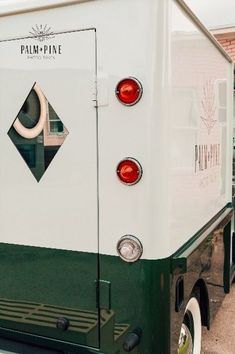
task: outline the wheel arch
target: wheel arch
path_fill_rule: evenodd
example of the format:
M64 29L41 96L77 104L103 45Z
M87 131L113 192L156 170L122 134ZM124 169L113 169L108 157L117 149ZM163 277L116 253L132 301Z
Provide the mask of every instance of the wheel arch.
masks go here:
M199 304L200 308L202 325L206 327L207 327L208 331L210 328L210 313L209 296L207 287L206 282L202 279L198 279L193 288L192 293L193 294L195 294L198 299Z

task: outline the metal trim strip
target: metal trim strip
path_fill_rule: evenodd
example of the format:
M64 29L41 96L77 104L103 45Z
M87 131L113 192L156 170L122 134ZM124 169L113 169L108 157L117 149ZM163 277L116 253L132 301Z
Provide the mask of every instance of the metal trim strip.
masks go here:
M233 208L228 206L220 212L204 227L185 244L172 256L172 273L175 273L176 270L179 269L185 273L187 269L187 259L194 251L208 236L217 227L223 222L225 227L232 218L233 212Z

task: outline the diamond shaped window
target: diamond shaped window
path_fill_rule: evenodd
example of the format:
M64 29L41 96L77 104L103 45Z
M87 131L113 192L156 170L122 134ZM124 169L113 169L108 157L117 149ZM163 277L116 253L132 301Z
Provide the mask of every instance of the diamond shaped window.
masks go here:
M42 91L36 82L22 106L19 113L8 132L9 136L35 178L39 182L69 133L55 111L45 97Z

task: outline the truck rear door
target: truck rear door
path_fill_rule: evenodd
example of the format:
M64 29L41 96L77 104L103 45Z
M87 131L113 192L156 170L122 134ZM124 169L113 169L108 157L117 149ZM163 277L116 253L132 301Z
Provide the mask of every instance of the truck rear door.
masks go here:
M84 344L98 348L98 313L96 303L97 259L98 245L97 220L97 129L95 99L96 56L95 45L95 31L88 30L54 34L47 26L38 25L33 27L27 38L12 38L0 42L0 285L0 327L78 344Z

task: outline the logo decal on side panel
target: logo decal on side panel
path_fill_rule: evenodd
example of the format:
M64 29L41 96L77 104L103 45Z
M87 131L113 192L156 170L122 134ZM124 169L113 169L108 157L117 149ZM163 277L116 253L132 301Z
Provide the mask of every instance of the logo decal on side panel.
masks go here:
M25 38L23 43L20 46L20 54L25 56L26 59L31 60L55 60L58 56L62 54L62 45L57 43L51 43L51 39L52 40L56 38L55 34L52 30L48 25L36 24L38 25L33 26L29 32L30 36ZM27 43L24 41L27 40Z
M208 135L203 138L204 143L202 143L195 145L195 173L212 169L217 167L221 165L221 144L216 134L216 130L215 128L212 134L212 131L218 121L216 116L217 106L215 88L215 84L211 80L207 80L204 84L202 90L202 94L201 105L202 113L200 117L207 130ZM206 185L211 182L212 182L214 177L209 180L206 176L207 180Z
M211 132L217 121L215 118L216 111L214 87L211 81L207 81L204 86L203 89L203 97L201 103L203 114L202 116L201 114L201 118L206 127L208 131L209 136Z
M68 131L57 114L44 95L38 84L36 82L22 106L17 116L8 132L8 135L17 149L37 181L39 182L42 177L49 166L68 135Z
M35 39L41 42L51 39L55 37L53 32L49 26L48 25L44 25L44 27L41 23L41 25L37 25L34 27L32 27L32 29L29 33L35 37Z

